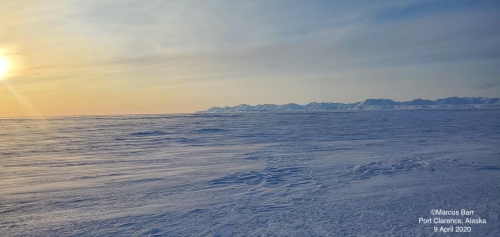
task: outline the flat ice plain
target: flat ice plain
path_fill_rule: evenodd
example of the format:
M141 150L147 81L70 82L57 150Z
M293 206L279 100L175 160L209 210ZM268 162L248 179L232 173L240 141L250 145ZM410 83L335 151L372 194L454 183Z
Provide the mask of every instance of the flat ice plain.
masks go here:
M418 110L303 113L205 114L143 116L81 117L30 119L0 119L0 236L456 236L500 236L500 110L469 110ZM472 228L471 233L434 233L433 228L451 224L418 224L418 218L466 218L462 216L431 216L431 209L454 210L474 210L473 218L487 219L487 224L463 224Z

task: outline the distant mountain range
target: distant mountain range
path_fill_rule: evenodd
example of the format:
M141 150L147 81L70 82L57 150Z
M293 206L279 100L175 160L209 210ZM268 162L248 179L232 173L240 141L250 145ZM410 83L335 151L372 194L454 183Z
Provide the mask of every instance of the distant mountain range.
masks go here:
M304 105L300 105L292 103L282 105L268 104L261 104L253 106L244 104L232 107L213 107L205 111L200 111L197 113L226 113L249 112L275 112L298 111L324 111L347 110L368 110L391 109L415 109L464 108L500 108L500 98L470 97L451 97L435 100L415 99L411 101L399 102L388 99L368 99L363 102L349 103L336 103L326 102L318 103L314 102Z

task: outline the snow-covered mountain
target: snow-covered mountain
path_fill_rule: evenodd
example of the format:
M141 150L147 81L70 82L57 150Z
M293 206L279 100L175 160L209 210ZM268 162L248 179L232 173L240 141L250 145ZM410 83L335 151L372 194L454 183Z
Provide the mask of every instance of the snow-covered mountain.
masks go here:
M384 109L425 109L448 108L481 108L485 107L492 108L500 108L500 98L470 97L451 97L435 100L415 99L411 101L399 102L388 99L368 99L363 102L349 103L336 103L326 102L318 103L314 102L304 105L300 105L293 103L281 105L269 104L257 105L253 106L245 104L232 107L213 107L205 111L200 111L197 113L223 113L246 112L275 112L298 111L319 111L342 110Z

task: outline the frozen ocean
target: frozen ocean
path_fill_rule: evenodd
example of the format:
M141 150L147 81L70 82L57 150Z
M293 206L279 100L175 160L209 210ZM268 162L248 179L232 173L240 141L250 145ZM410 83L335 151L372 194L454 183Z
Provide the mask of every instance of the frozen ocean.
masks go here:
M471 109L467 110L415 110L273 113L106 116L0 119L0 236L445 236L449 235L472 236L500 236L500 109ZM472 219L482 219L487 223L439 224L419 223L419 218ZM471 227L468 233L444 233L433 229L451 226ZM431 215L432 210L453 211L474 211L471 215Z

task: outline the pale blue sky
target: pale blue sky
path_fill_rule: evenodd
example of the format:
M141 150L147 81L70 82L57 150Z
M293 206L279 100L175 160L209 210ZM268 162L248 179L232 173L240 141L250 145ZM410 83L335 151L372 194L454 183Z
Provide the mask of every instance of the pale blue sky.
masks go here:
M166 1L122 0L94 1L49 1L43 2L22 0L14 3L3 3L4 21L0 35L0 46L4 45L6 54L20 55L28 61L10 81L20 92L49 95L54 101L73 96L75 101L85 100L90 94L104 103L100 110L89 110L90 106L80 103L83 113L93 114L119 107L111 113L135 113L192 112L214 106L267 103L354 102L370 98L389 98L397 100L420 98L434 99L451 96L473 96L500 97L500 3L496 1L441 1L419 0L374 1ZM41 79L50 86L41 87Z

